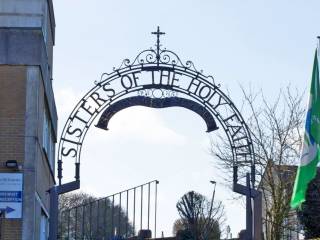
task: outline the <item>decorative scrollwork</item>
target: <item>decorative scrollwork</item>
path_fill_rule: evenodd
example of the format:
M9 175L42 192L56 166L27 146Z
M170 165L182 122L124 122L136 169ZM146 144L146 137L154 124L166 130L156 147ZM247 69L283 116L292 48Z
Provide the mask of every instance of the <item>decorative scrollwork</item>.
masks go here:
M191 69L202 74L203 72L203 70L198 71L194 65L194 63L192 61L188 60L185 65L185 66L187 69Z
M190 70L200 74L204 77L210 79L211 83L215 84L214 78L209 75L207 76L203 74L203 70L198 70L195 66L193 62L189 60L185 62L185 63L181 61L180 57L174 52L165 48L161 48L160 41L160 35L166 34L159 31L151 33L157 35L157 42L154 48L147 49L140 52L135 58L132 62L128 59L124 59L121 64L118 68L113 67L113 72L121 70L128 67L131 68L137 65L141 65L150 64L158 66L163 66L167 65L180 67L185 70ZM99 84L99 81L95 81L96 84ZM215 86L220 87L220 84Z
M156 54L155 50L151 49L147 49L149 50L145 50L141 52L140 52L133 62L133 64L135 64L156 63L157 59L156 58Z
M121 69L122 67L126 67L130 66L130 60L128 59L124 59L119 68L117 69Z
M100 83L104 81L104 80L108 78L109 75L110 77L110 73L103 73L100 78L100 80L95 80L94 83L96 85L100 85Z

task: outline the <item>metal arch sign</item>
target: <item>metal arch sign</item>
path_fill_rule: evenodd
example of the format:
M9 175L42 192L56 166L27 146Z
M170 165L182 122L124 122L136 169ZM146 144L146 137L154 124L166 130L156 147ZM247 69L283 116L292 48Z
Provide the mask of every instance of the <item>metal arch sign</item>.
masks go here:
M142 51L132 62L126 58L119 68L114 68L113 72L102 74L100 81L95 82L95 86L80 100L70 115L65 125L60 139L58 153L58 175L60 186L62 178L62 162L75 161L75 178L79 181L79 168L82 146L87 132L96 118L101 114L97 127L107 130L108 123L112 116L121 110L133 106L140 105L155 108L161 108L177 106L186 108L198 114L205 120L208 132L218 129L215 119L219 122L228 137L232 150L235 167L248 168L241 172L254 171L254 153L250 133L246 124L240 113L231 100L220 90L220 86L214 83L214 77L204 75L202 71L198 71L190 60L185 63L172 51L160 48L160 42L159 38L162 33L158 30L154 33L157 37L156 48ZM234 172L236 183L238 178Z

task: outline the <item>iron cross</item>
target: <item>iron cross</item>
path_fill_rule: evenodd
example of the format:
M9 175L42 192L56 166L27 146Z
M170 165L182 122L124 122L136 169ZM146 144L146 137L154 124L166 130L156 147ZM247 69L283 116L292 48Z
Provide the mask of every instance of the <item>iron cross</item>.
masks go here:
M160 36L165 34L165 32L161 32L160 29L159 25L157 28L157 31L156 32L152 32L152 34L157 35L157 44L161 43L160 42Z
M160 36L165 34L165 32L161 32L160 29L159 25L157 28L157 31L155 32L150 33L156 35L157 35L157 45L156 43L157 50L157 59L159 60L158 58L160 58L159 53L160 55Z

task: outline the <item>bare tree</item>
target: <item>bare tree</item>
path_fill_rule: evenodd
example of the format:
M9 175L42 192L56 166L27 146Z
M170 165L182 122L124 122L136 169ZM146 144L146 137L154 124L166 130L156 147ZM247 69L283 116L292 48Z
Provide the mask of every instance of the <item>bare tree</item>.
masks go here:
M242 112L248 114L246 122L249 128L254 146L257 175L256 179L258 187L263 193L264 216L265 220L264 229L267 240L279 240L283 232L283 225L290 217L290 209L289 204L292 192L292 186L295 176L296 168L291 166L298 163L302 139L303 123L305 112L303 101L304 93L297 91L293 91L289 85L285 90L281 90L273 95L268 97L272 99L271 103L267 100L262 91L255 93L252 91L246 92L242 86L243 100ZM233 158L231 148L226 136L219 135L216 139L212 139L211 144L211 153L215 158L222 169L226 169L229 174L232 174Z
M221 228L224 221L224 208L221 202L213 204L204 196L200 194L193 191L190 191L182 196L180 200L177 202L176 206L180 216L180 218L175 222L173 232L181 238L183 239L204 240L213 240L220 239L221 232Z
M59 212L62 212L75 207L85 204L87 204L97 199L93 196L89 194L82 192L77 192L75 193L70 193L64 194L59 196Z

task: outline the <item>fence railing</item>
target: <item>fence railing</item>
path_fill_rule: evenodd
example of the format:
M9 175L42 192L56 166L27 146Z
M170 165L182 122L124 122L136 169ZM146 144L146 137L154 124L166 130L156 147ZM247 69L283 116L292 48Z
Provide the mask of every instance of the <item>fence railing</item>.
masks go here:
M59 220L58 239L61 240L98 240L123 239L136 236L137 232L142 229L153 230L153 236L156 237L157 221L157 188L159 181L154 180L135 187L131 188L125 190L100 199L65 210L59 214Z

